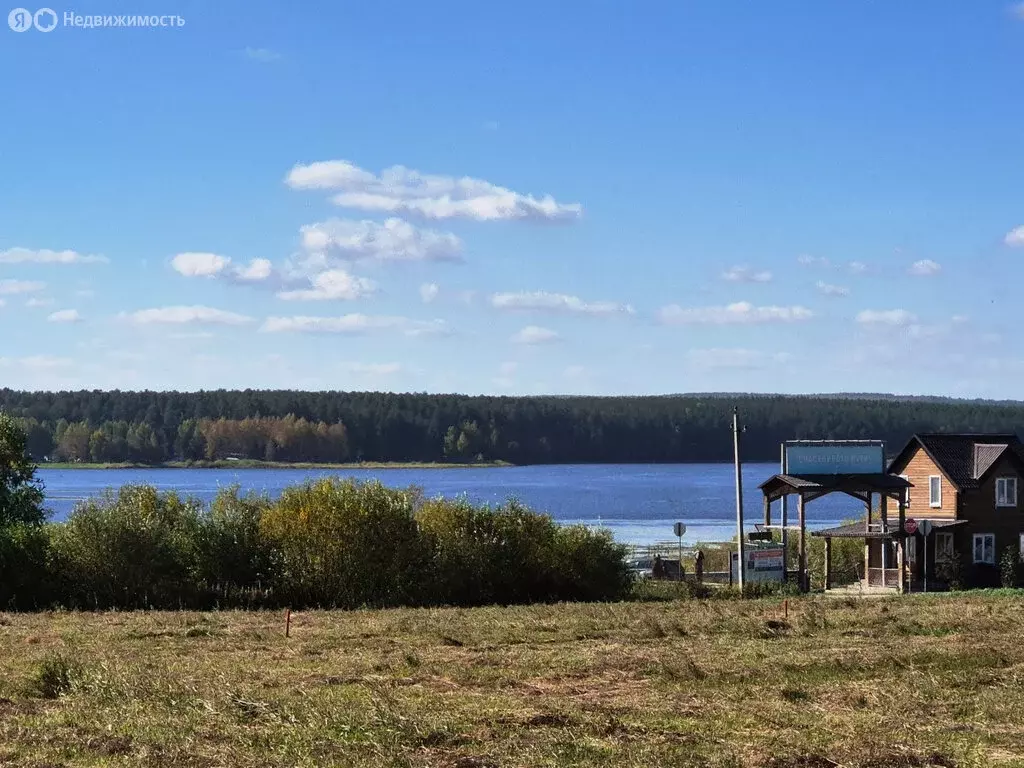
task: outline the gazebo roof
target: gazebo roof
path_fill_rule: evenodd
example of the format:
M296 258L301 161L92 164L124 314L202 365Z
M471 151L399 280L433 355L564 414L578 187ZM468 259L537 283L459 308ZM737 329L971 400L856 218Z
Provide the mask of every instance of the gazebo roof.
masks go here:
M810 532L812 537L835 538L892 539L898 532L890 526L890 530L883 532L878 525L866 531L864 522L858 522ZM966 520L930 520L933 529L950 527L966 523Z
M812 475L808 474L797 475L779 474L773 476L759 486L766 498L773 500L792 494L799 494L811 498L816 498L832 492L840 492L859 497L863 494L876 493L891 495L908 488L912 487L912 483L901 477L882 473L872 474Z

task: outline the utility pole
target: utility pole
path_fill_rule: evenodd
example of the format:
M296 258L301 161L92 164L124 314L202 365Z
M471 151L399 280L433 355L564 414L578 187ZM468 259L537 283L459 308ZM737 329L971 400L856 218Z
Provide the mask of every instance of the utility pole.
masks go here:
M743 594L745 585L745 553L743 511L742 476L742 470L740 456L740 432L738 408L734 407L733 413L734 457L735 468L736 500L738 543L738 581L741 594Z

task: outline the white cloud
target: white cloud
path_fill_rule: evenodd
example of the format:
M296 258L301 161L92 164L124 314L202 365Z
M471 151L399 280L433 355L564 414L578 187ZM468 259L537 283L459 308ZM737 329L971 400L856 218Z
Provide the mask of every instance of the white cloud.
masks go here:
M224 277L244 282L256 282L266 280L272 276L273 270L271 262L266 259L252 259L247 266L235 266L231 257L207 252L184 252L174 256L171 261L172 269L187 277Z
M909 269L909 274L916 276L931 276L941 272L941 265L934 261L929 259L923 259L913 263Z
M1017 227L1006 234L1004 238L1004 244L1011 247L1024 247L1024 225Z
M1011 14L1016 18L1020 20L1024 20L1024 2L1018 2L1013 5L1010 10Z
M906 326L914 324L917 318L913 313L903 309L892 309L890 310L864 310L857 314L856 321L861 324L866 325Z
M269 333L286 332L356 334L380 330L395 330L414 337L433 335L443 335L450 333L447 324L440 320L420 321L398 316L373 316L356 313L336 317L291 316L287 317L267 317L260 331Z
M970 321L969 316L960 314L951 316L951 322L958 325L960 324L964 324Z
M460 293L459 298L461 302L467 305L471 305L474 304L477 297L477 291L473 290L465 290Z
M393 166L376 175L344 160L334 160L295 165L285 179L286 184L295 189L319 189L340 190L331 200L338 206L368 211L415 215L430 219L465 218L482 221L493 220L563 220L579 218L583 210L579 203L562 204L548 194L542 198L521 194L479 179L426 174L401 166Z
M202 324L239 326L253 322L252 318L236 313L203 306L170 306L147 309L121 315L127 320L137 325L170 324L176 325L189 324Z
M47 371L70 366L73 362L71 359L47 355L38 355L29 357L13 358L0 357L0 367L19 368L31 371Z
M36 250L19 247L0 251L0 263L50 263L61 264L84 263L106 263L110 261L104 256L82 254L72 250L56 251L45 249Z
M512 336L511 341L518 344L534 345L552 342L558 340L560 337L558 333L552 330L545 328L531 325L523 328Z
M259 48L250 47L246 47L243 52L247 58L265 63L279 60L282 58L282 54L267 48L257 47Z
M269 279L273 273L273 267L270 260L261 258L253 258L247 266L236 268L233 273L234 277L240 281L249 282L263 281Z
M45 283L36 281L29 281L13 279L0 280L0 295L6 295L21 294L37 292L45 288Z
M31 308L41 308L50 306L54 304L54 299L50 298L46 298L32 297L25 302L25 306Z
M336 260L347 261L403 262L416 261L438 261L461 262L462 241L453 234L418 228L399 218L390 218L381 223L371 220L333 219L305 226L300 231L303 249L313 260L313 266L326 266Z
M851 274L862 274L867 271L867 266L865 263L858 261L852 261L847 264L847 268Z
M848 296L850 292L848 288L827 283L823 281L817 281L816 286L818 292L826 296L841 297Z
M498 293L491 296L491 305L498 309L521 310L542 310L596 315L633 314L634 310L631 305L605 301L586 302L575 296L539 291L534 292Z
M756 324L778 322L794 322L807 320L813 317L813 312L801 306L755 306L748 302L739 302L724 306L685 308L675 305L664 306L658 313L658 319L664 324L672 325L681 324L712 324L717 325L740 324Z
M363 363L354 362L343 364L342 367L347 372L360 375L373 376L384 376L397 374L402 371L402 365L396 362L388 363Z
M6 305L6 300L2 299L0 299L0 307L2 307Z
M424 303L431 303L436 299L439 293L439 286L435 283L425 283L421 285L419 290L421 298Z
M193 277L211 277L219 275L231 262L230 257L204 252L184 252L174 256L171 261L172 268L184 276Z
M821 266L826 267L831 264L827 258L804 254L797 257L798 263L805 266Z
M756 271L746 266L734 266L722 273L722 279L733 282L742 282L763 283L772 281L772 273L769 271Z
M763 351L740 348L712 348L708 349L694 349L689 351L686 356L688 364L695 368L706 370L734 369L745 370L762 368L775 364L782 364L791 360L792 356L786 353L767 353Z
M47 319L49 322L68 323L73 323L81 321L83 319L77 309L65 309L56 311L50 314Z
M290 290L277 293L277 297L284 300L354 300L366 297L376 292L377 288L376 284L371 280L354 276L341 269L337 269L322 272L311 279L311 288L302 290Z

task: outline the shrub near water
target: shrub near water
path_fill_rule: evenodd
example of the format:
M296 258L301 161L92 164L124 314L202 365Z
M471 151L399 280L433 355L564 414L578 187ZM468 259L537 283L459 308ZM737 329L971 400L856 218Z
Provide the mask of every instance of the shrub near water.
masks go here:
M197 603L200 531L202 524L202 507L197 501L181 499L176 493L161 493L151 486L126 485L119 490L79 504L66 522L53 528L53 566L60 581L58 600L71 606L89 608L132 608L189 606Z
M313 483L287 489L277 503L263 513L260 531L276 547L279 569L276 578L281 597L295 604L329 607L392 606L418 604L423 598L424 576L428 568L428 551L418 532L413 512L415 494L411 491L389 489L378 482L358 483L351 480L324 479Z

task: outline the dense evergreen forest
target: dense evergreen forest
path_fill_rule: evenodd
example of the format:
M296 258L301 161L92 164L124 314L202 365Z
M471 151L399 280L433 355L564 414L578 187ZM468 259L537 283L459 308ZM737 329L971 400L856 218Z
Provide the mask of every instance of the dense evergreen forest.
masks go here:
M780 441L796 438L885 439L893 453L915 431L1015 431L1024 421L1024 403L860 396L679 395L648 397L476 397L457 395L282 391L128 392L23 392L1 389L0 408L18 419L28 432L30 452L38 460L154 463L242 458L278 461L506 461L517 464L546 463L689 462L726 461L732 459L731 408L738 405L746 431L743 438L745 460L777 460Z

